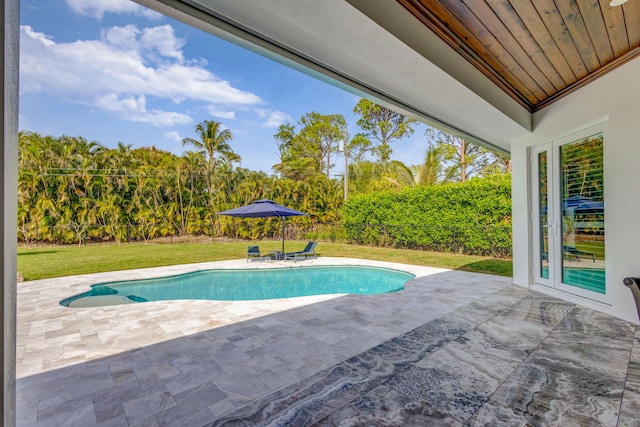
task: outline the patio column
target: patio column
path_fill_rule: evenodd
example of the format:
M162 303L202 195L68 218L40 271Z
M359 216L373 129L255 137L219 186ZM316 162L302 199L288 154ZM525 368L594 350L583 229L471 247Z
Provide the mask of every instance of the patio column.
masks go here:
M16 299L17 203L18 120L18 80L19 58L19 0L2 0L0 18L3 30L1 47L4 60L0 69L3 84L2 101L2 137L0 144L2 171L0 175L0 234L3 240L0 257L2 269L2 293L0 293L0 304L2 312L2 358L3 362L2 379L2 406L0 410L1 423L5 426L14 426L16 422L15 406L16 342Z

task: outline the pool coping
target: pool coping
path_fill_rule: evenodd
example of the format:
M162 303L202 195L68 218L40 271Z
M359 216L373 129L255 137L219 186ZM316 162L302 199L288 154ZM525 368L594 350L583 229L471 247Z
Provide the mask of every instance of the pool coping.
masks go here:
M305 296L359 294L376 294L402 290L407 282L414 279L416 275L401 269L378 266L367 266L359 264L345 265L311 265L297 266L293 268L276 266L272 268L212 268L202 269L154 278L115 280L91 284L89 293L82 292L63 299L59 303L64 306L72 308L91 307L170 300L192 300L199 299L223 301L241 301L294 298ZM387 284L385 289L377 288L368 292L356 289L362 284L359 280L358 286L353 284L339 292L310 292L298 295L280 296L275 295L268 297L270 291L278 293L270 286L275 285L279 288L288 288L289 282L267 280L265 283L265 278L274 278L270 275L261 275L257 272L284 272L294 270L310 270L299 273L296 277L307 279L306 275L312 272L327 271L342 269L360 269L375 272L385 271L398 275L402 275L402 288L398 282L392 289ZM143 287L147 284L168 288L177 283L171 281L181 280L179 287L180 293L185 292L185 287L190 298L183 298L179 296L171 299L166 295L162 298L153 299L144 292L126 295L121 287L136 286ZM234 273L218 283L216 287L224 297L217 298L209 297L195 298L197 292L205 292L214 283L215 273ZM255 298L246 297L241 291L250 291L246 287L253 288L259 284L266 286L269 290ZM225 290L236 286L236 281L242 281L244 286L237 288L238 293L227 294ZM208 284L203 284L199 278L195 284L190 282L190 278L194 278L198 275L205 276ZM105 293L90 294L98 287L104 287L111 292ZM335 277L329 277L330 282L325 286L330 288L337 285ZM234 274L253 274L250 279L242 279ZM353 270L345 270L345 278L349 276ZM312 287L313 291L319 291L319 287ZM161 283L163 279L172 283ZM311 284L305 281L306 286ZM296 287L299 292L303 290Z
M64 307L58 303L65 298L90 290L93 284L112 281L155 278L212 269L246 269L303 268L307 266L327 266L356 265L388 268L408 272L417 276L405 284L405 289L411 288L417 278L450 271L446 269L382 261L333 257L321 257L294 263L285 261L247 261L243 259L177 265L87 274L22 282L18 284L17 347L17 378L57 369L191 334L201 332L212 327L218 327L340 297L345 294L330 294L269 300L247 301L174 300L96 307ZM156 317L164 319L152 334L137 334L141 324L150 323ZM134 338L127 339L116 336L117 331L130 333ZM204 313L208 315L199 318L194 318L193 313Z

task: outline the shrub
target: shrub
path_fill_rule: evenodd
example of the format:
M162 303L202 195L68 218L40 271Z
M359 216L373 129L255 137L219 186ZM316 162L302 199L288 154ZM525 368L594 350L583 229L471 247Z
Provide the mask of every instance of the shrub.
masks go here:
M348 240L356 243L384 246L419 248L430 250L458 252L468 254L511 257L511 187L510 176L498 176L480 179L476 178L464 183L411 187L397 193L381 192L355 195L346 202L343 208L343 225Z

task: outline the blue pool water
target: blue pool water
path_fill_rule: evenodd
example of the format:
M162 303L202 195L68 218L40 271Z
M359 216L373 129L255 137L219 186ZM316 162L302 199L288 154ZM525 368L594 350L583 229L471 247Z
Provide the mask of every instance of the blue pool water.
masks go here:
M93 285L90 291L64 299L59 303L69 307L110 305L137 302L186 299L231 300L261 300L325 294L375 294L402 290L406 282L416 276L402 271L374 267L352 266L326 266L322 267L308 267L250 270L207 270L161 278L104 283Z
M562 281L563 283L602 294L606 294L606 277L604 269L584 268L567 268L562 269ZM543 277L549 278L549 271L548 267L542 267Z
M590 269L568 268L563 268L563 283L578 287L603 294L606 294L605 277L605 269Z

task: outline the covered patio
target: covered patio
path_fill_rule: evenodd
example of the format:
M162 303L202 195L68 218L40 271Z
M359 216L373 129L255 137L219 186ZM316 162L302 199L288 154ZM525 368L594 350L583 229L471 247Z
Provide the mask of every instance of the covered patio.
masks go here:
M595 425L633 425L640 412L640 354L635 325L578 305L512 285L509 278L457 271L360 260L320 258L304 265L364 264L407 270L417 275L402 291L375 295L323 296L264 301L225 302L213 301L168 301L89 308L69 308L58 305L60 297L86 290L91 283L112 279L154 277L209 268L247 268L242 260L60 278L25 283L18 292L18 349L17 420L19 426L104 425L411 425L501 425L528 424ZM261 263L260 268L283 267L281 263Z
M640 132L637 76L640 72L640 1L631 0L615 6L610 0L561 2L513 1L402 0L386 1L354 0L299 1L287 0L237 2L232 0L137 0L141 4L385 106L470 142L510 155L512 171L513 283L636 323L639 315L622 278L640 275L636 244L640 237L640 226L636 218L640 203L636 188L640 145L634 142ZM564 263L566 254L580 253L573 243L594 248L600 265L596 287L573 278L592 274ZM592 218L568 202L579 196L598 207ZM568 218L578 226L576 230L566 225ZM577 182L587 175L591 177L588 182ZM586 164L590 171L577 171Z

